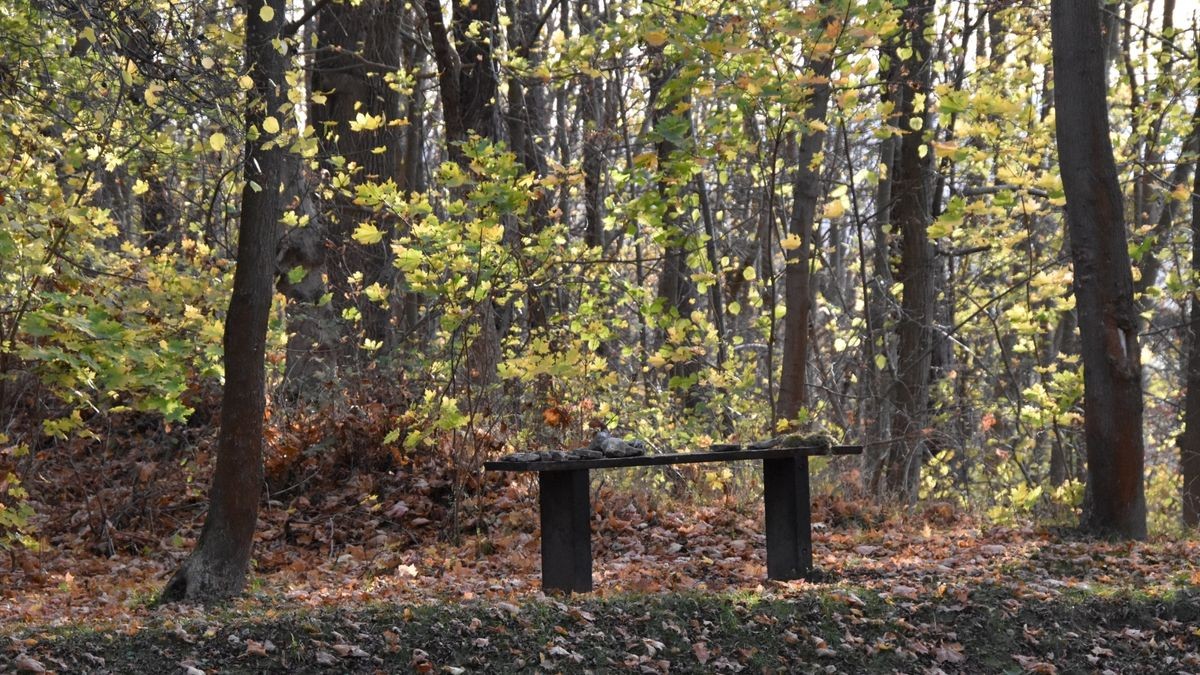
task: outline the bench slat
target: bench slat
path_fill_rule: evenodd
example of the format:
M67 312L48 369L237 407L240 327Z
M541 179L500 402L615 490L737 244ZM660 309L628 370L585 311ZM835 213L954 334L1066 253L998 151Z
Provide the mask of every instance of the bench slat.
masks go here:
M854 455L863 453L863 445L839 445L827 449L822 447L798 447L716 452L712 451L645 455L635 457L525 462L503 461L490 461L483 464L486 470L495 471L539 472L663 465L729 461L734 460L797 457Z

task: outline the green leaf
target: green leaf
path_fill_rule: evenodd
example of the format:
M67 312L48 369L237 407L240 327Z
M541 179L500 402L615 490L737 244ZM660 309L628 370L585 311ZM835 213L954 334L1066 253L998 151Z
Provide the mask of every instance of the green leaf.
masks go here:
M372 222L364 222L358 226L352 235L353 239L363 245L370 245L378 243L384 238L384 232L380 230Z

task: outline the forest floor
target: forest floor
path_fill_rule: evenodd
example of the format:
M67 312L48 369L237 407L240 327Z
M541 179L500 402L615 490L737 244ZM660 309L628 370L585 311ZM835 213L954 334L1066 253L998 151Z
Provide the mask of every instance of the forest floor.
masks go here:
M38 550L14 552L0 560L0 672L446 672L1031 672L1200 673L1200 541L1159 538L1137 543L1085 540L1064 529L988 525L940 502L892 514L838 494L846 465L820 463L815 513L817 581L766 582L761 510L752 463L729 475L685 474L666 477L658 468L603 473L594 486L593 546L595 594L548 597L541 592L535 482L527 476L479 474L456 479L444 457L395 459L387 470L300 459L278 474L261 516L253 577L244 598L223 607L154 606L154 597L192 546L201 521L210 441L184 438L173 450L155 432L117 452L86 445L37 454L25 481L37 508Z

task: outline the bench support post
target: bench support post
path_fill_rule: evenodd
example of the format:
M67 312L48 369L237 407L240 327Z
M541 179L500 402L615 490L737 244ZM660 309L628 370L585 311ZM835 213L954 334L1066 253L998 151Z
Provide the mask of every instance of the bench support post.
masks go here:
M808 464L808 457L804 455L789 457L763 459L763 468L768 579L791 580L808 577L812 570L811 511Z
M544 591L588 592L592 591L592 561L590 539L589 471L585 469L539 472L539 498L541 533L542 585Z

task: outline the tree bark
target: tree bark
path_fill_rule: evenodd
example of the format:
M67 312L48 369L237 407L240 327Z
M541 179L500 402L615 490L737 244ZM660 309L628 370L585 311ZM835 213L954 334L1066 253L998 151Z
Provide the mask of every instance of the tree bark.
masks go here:
M509 104L507 113L510 144L513 152L524 168L540 180L548 174L548 164L541 144L547 136L545 88L538 79L514 74L509 80ZM514 55L527 61L531 70L541 62L541 51L531 48L542 28L537 0L508 0L508 9L512 22L509 29L509 40L514 46ZM507 243L514 248L519 247L522 238L544 231L550 224L549 199L536 199L531 203L529 218L519 220L519 227L507 227L506 232ZM530 288L526 295L527 306L526 325L529 330L545 327L552 306L551 295L537 288ZM511 305L502 310L510 316L513 311Z
M1087 452L1087 481L1081 527L1094 533L1141 539L1146 535L1146 510L1143 473L1144 451L1142 432L1143 407L1138 323L1124 221L1122 200L1110 138L1104 44L1101 33L1101 10L1097 0L1052 0L1051 9L1057 144L1066 200L1066 217L1074 266L1074 283L1084 366L1084 428Z
M862 290L867 307L867 338L863 343L864 361L868 363L869 375L861 379L864 386L862 417L869 420L867 438L884 439L890 436L893 414L889 391L894 378L892 373L879 366L877 360L885 364L894 364L894 341L890 340L887 329L892 317L892 302L889 291L894 279L891 268L891 237L890 233L893 185L897 171L898 137L890 134L880 142L880 164L882 170L875 193L874 216L871 220L873 244L871 257L873 274L869 282L863 273ZM888 58L888 65L881 74L884 84L880 95L883 103L891 103L891 110L885 121L891 127L898 128L900 123L900 102L905 90L901 85L901 69L894 41L882 47L882 54ZM880 443L866 447L863 460L865 481L868 492L882 497L888 449L886 444ZM860 252L865 262L866 254L862 247L862 224L858 233ZM848 159L850 155L848 139L843 135L844 152Z
M828 79L833 71L833 49L824 52L812 65L813 84L804 114L807 129L800 142L793 182L794 202L788 233L800 239L800 247L786 251L785 286L786 313L783 324L783 344L782 369L777 409L779 417L785 420L794 420L807 401L806 373L810 318L812 307L811 278L811 258L817 204L820 197L820 170L812 167L814 157L822 150L825 138L824 127L831 87ZM830 19L821 22L822 29L830 24Z
M286 299L287 337L284 374L281 392L288 401L315 401L322 395L327 395L337 375L338 324L331 303L321 303L327 289L326 244L328 234L314 202L314 181L299 165L299 157L286 157L291 167L286 174L291 180L286 193L289 200L289 209L297 214L304 222L284 233L280 241L277 256L278 277L276 287ZM303 270L303 277L293 280L290 272L295 269Z
M1200 338L1200 292L1193 290L1190 305L1190 315L1189 326L1191 335L1186 374L1185 423L1184 431L1179 440L1180 454L1180 466L1182 478L1182 515L1184 524L1189 527L1200 527ZM1200 169L1193 177L1191 229L1193 240L1191 266L1194 275L1200 275Z
M312 122L319 140L325 169L335 175L351 163L360 168L350 178L349 191L353 193L354 186L372 182L404 182L404 128L390 124L402 117L402 96L384 77L392 70L399 70L403 61L403 45L399 30L404 20L404 3L387 0L369 0L359 3L329 3L319 11L316 30L317 50L313 65L311 91L324 97L323 103L313 102L310 106ZM365 245L352 240L353 231L364 221L375 221L380 230L390 234L395 227L391 219L355 204L353 195L336 194L328 204L326 250L328 274L336 312L353 306L361 317L361 332L365 337L380 341L386 339L391 311L366 297L360 290L376 283L390 288L393 276L389 251L390 236L375 244ZM352 131L350 125L361 114L381 116L385 123L377 129ZM346 343L343 353L356 354L357 330L352 329L342 336Z
M582 164L586 226L585 231L585 244L595 247L602 247L606 244L603 223L603 211L602 176L604 156L601 140L604 136L606 127L603 110L604 79L585 74L581 80L578 105L582 131ZM597 33L599 20L599 9L597 0L577 0L578 21L581 32Z
M899 115L902 127L908 127L901 140L894 186L892 221L902 237L899 276L902 286L901 311L898 324L899 341L897 371L891 394L895 414L892 421L892 441L886 458L887 490L891 496L910 503L916 500L928 417L934 295L933 250L926 231L931 221L929 202L930 163L921 157L920 149L925 143L925 124L914 127L911 120L927 120L927 101L918 111L915 100L928 94L930 78L930 45L924 34L934 5L933 0L922 0L908 4L902 19L911 54L902 64Z
M1182 480L1182 518L1185 525L1192 528L1200 526L1200 291L1193 290L1190 305L1188 355L1186 370L1186 385L1184 430L1179 439L1180 457L1180 468ZM1200 165L1193 175L1193 185L1191 197L1192 269L1193 279L1200 278ZM1193 129L1191 135L1194 141L1200 134L1200 104L1193 115ZM1168 197L1168 204L1163 206L1165 212L1173 207Z
M262 451L265 398L264 360L267 325L272 301L275 262L287 161L285 148L273 143L277 136L265 132L246 139L242 203L233 291L225 323L224 344L225 378L216 464L210 491L210 507L196 547L162 591L159 601L215 602L236 596L243 590L249 565L263 479ZM270 20L265 22L255 5L246 18L246 69L255 83L245 113L246 129L262 129L265 117L280 114L281 105L287 102L285 73L287 57L271 43L282 34L288 4L283 0L268 0L262 5L275 11Z
M438 69L439 92L441 97L447 155L450 161L466 166L467 160L461 145L474 134L485 139L496 140L498 127L496 115L497 80L491 46L497 21L497 6L495 0L474 0L470 2L453 2L450 30L444 24L440 0L423 0L434 59ZM500 332L495 304L490 297L479 302L475 310L475 320L478 331L467 347L466 377L472 385L485 386L493 382L500 357Z
M489 140L496 137L495 105L498 88L490 44L492 32L497 22L495 0L475 0L471 2L453 2L450 30L443 22L440 0L423 0L431 38L432 49L438 70L438 78L445 129L447 155L450 160L459 163L466 161L460 145L474 133ZM471 25L479 21L483 35L471 36Z
M678 144L662 132L669 126L677 124L678 138L692 138L692 124L690 110L677 115L671 111L677 104L689 102L689 92L675 93L669 97L665 90L675 75L676 69L667 63L662 47L650 47L646 52L650 60L649 82L652 128L660 135L655 145L658 171L657 189L662 203L661 229L664 234L664 248L658 286L658 297L664 301L663 314L669 317L689 317L697 298L696 289L690 277L687 259L687 242L692 239L682 225L680 212L681 188L671 175L673 155L681 149ZM672 363L666 373L677 383L693 376L700 370L700 364L694 357L684 361ZM695 402L695 386L690 384L682 388L684 407L690 408ZM659 345L666 341L667 330L661 329L659 337Z

